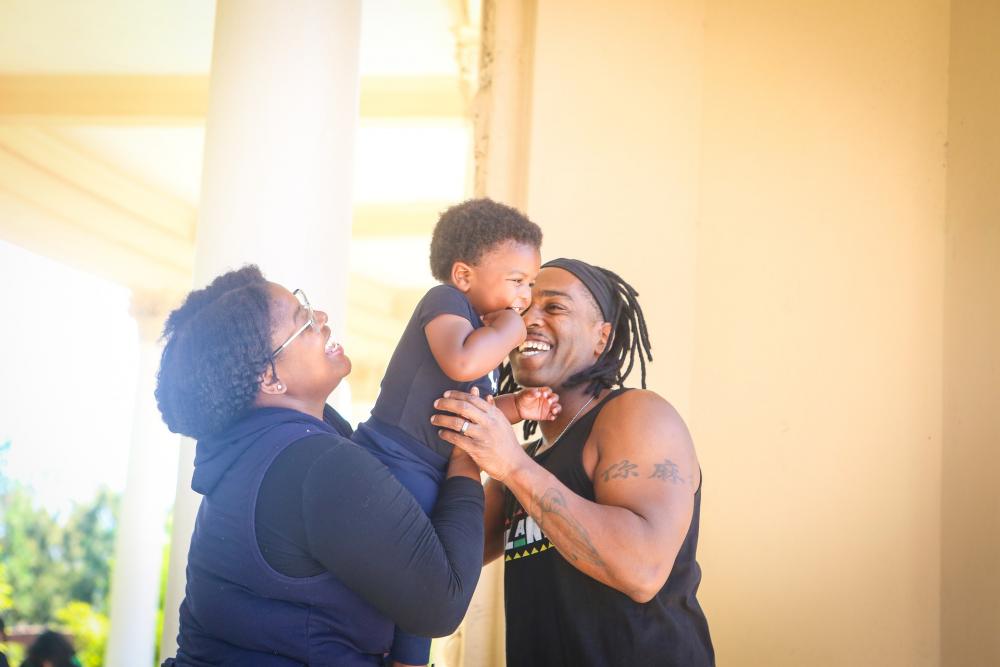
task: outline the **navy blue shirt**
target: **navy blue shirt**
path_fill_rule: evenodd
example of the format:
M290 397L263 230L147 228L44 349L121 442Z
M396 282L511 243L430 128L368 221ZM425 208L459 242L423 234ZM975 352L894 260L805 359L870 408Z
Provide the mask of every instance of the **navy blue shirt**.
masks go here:
M481 396L496 395L498 370L471 382L459 382L447 376L435 360L424 331L427 324L440 315L451 314L465 318L476 329L484 326L465 294L453 286L441 284L430 289L418 304L394 352L381 385L381 391L371 414L382 423L394 428L393 435L419 442L444 456L450 456L452 446L439 437L437 428L429 420L434 411L433 402L448 390L470 391L473 386L478 387Z

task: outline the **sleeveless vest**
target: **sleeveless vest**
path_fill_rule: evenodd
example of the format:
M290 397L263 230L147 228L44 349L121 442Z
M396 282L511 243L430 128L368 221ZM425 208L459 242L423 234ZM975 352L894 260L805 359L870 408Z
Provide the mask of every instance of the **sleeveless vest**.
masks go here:
M714 654L707 623L696 596L702 572L695 558L699 525L701 487L695 492L692 522L666 583L651 601L642 604L581 572L567 562L507 490L505 510L505 601L508 664L516 667L656 666L699 667L714 665ZM535 457L536 462L556 476L571 492L594 502L594 486L583 468L582 451L600 411L625 389L615 390L573 425L552 448Z
M392 640L394 624L329 573L303 578L287 577L270 568L260 552L254 528L258 492L268 468L281 452L299 439L320 433L340 437L333 425L292 410L262 409L254 411L235 428L241 434L217 448L237 457L220 474L201 502L189 551L186 594L180 610L177 666L228 665L247 667L286 667L306 665L379 665Z

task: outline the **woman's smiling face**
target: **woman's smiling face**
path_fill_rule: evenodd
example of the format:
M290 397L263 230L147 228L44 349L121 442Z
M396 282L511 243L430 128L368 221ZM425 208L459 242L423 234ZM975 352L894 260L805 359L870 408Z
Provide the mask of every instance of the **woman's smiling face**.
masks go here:
M308 326L291 341L287 340L309 321L309 313L304 301L282 286L271 282L268 287L271 298L272 328L272 347L276 349L287 343L274 359L277 376L289 396L306 400L325 400L334 389L351 371L351 362L340 345L332 340L327 314L320 310L313 310L315 322L312 326Z

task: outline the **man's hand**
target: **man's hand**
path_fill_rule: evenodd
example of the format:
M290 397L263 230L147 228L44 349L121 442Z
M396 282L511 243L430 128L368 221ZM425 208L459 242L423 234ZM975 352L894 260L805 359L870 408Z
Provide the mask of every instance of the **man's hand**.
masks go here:
M469 454L478 466L492 478L502 482L515 470L531 461L517 440L508 420L490 397L488 401L479 397L477 388L473 387L471 394L451 390L446 392L442 398L435 401L434 407L445 414L436 414L431 417L431 423L441 428L438 436Z
M521 420L544 421L553 421L561 411L558 395L553 392L548 386L538 388L524 388L514 393L514 403L516 411Z

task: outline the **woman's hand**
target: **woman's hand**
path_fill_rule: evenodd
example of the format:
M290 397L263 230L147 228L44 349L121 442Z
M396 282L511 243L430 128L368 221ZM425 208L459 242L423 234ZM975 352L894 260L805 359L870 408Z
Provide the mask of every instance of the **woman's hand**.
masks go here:
M447 478L458 476L463 476L471 478L481 482L481 472L479 467L469 455L459 447L454 447L452 451L446 475Z
M561 410L558 396L548 387L540 387L538 388L524 388L514 393L514 403L517 414L521 420L546 421L554 420Z
M494 404L479 397L477 388L473 388L472 394L455 391L445 392L444 397L434 402L435 408L448 414L436 414L431 417L431 423L441 428L440 437L468 453L478 466L493 478L502 482L516 470L531 461L517 440L506 417Z

